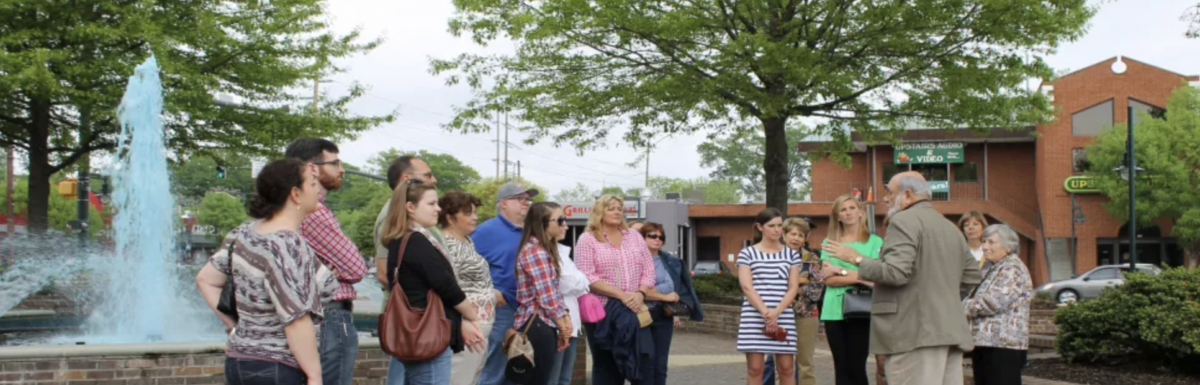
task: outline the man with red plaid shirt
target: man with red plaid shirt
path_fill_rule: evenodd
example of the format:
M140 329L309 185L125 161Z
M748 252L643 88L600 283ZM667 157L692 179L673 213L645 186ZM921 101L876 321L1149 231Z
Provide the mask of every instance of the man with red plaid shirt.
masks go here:
M320 332L319 351L324 385L351 385L353 378L354 365L358 352L358 335L353 323L353 303L357 295L353 285L361 280L367 272L365 260L353 242L344 234L338 221L330 209L323 204L327 192L341 188L344 169L338 156L339 150L335 144L325 139L308 138L296 140L287 147L285 156L307 162L316 167L321 188L317 210L307 216L301 225L301 234L323 264L336 273L339 285L332 302L325 307Z

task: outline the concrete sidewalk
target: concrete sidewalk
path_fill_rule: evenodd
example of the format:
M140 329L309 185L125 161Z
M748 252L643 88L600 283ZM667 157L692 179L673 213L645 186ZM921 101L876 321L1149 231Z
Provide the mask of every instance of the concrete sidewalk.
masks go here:
M675 334L671 348L670 369L668 385L746 384L745 356L736 352L736 339L732 336L680 332ZM835 385L832 356L825 341L819 341L814 358L818 385ZM1025 376L1024 385L1074 385L1067 383L1043 380ZM868 375L874 385L875 359L870 358L867 366ZM591 367L589 355L589 371Z

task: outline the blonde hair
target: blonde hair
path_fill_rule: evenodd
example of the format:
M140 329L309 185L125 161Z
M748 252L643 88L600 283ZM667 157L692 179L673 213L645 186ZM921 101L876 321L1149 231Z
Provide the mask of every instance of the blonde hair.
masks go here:
M432 183L422 183L418 180L410 179L401 183L396 188L391 199L388 213L383 222L383 226L380 237L380 241L385 244L393 240L402 238L412 227L413 219L409 217L407 210L407 203L418 203L427 191L437 191Z
M831 239L840 243L843 236L844 228L838 217L840 209L846 201L853 201L858 209L862 212L859 222L859 234L857 234L857 242L865 242L869 240L871 235L867 226L866 211L863 206L863 203L858 201L852 194L844 194L835 199L832 208L830 219L829 232L826 239Z
M597 199L589 215L587 223L586 231L590 232L598 239L603 239L603 235L601 231L603 228L603 219L606 208L610 203L615 203L619 207L623 207L623 200L615 195L607 194L609 195L603 195ZM628 225L625 220L625 214L622 212L619 228L623 230L627 229Z
M802 234L806 237L811 233L811 229L809 223L805 219L798 217L793 217L785 219L783 223L783 227L785 234L790 232L794 229L799 229Z

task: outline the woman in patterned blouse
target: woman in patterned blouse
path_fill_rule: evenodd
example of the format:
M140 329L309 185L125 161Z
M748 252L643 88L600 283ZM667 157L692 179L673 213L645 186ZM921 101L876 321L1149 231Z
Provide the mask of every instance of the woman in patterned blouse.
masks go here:
M1032 290L1031 277L1026 267L1019 257L1019 237L1009 226L998 224L987 227L983 233L983 243L984 259L993 264L986 273L981 283L964 301L968 321L974 337L975 347L972 360L975 381L977 385L1000 385L1021 384L1021 370L1025 363L1028 346L1028 322Z
M589 216L586 232L577 239L575 253L577 266L588 278L592 292L600 297L602 305L610 301L618 301L636 313L643 311L647 293L653 289L657 282L653 259L641 234L629 228L624 220L623 201L615 195L604 195L598 199ZM625 384L626 379L619 368L613 351L600 348L595 344L588 343L593 359L592 384L597 385ZM588 340L595 340L596 324L584 324ZM654 369L651 360L642 359L641 373L652 373Z
M475 229L478 223L476 211L481 204L481 199L456 188L439 199L440 212L438 216L438 225L445 237L446 253L460 287L479 318L478 324L480 333L485 336L490 335L494 322L496 298L488 263L476 250L474 243L469 236ZM451 362L451 385L473 385L479 381L486 358L486 348L478 352L464 351L453 355Z

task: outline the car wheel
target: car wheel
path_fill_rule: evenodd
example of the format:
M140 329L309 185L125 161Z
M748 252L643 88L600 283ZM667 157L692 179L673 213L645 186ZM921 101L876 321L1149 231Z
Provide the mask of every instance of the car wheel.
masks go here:
M1066 289L1060 291L1057 295L1058 302L1061 304L1076 302L1079 298L1079 294L1075 291L1070 289Z

